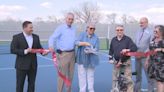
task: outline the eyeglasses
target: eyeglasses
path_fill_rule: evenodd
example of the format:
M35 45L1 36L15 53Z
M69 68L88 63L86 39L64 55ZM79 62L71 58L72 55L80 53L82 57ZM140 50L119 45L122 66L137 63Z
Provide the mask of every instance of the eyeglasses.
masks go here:
M68 20L75 20L72 18L68 18Z
M95 28L88 28L91 30L95 30Z
M144 24L144 22L140 22L140 24Z
M116 31L123 31L123 29L116 29Z
M155 29L154 33L158 33Z
M160 33L159 31L155 30L154 31L155 34Z

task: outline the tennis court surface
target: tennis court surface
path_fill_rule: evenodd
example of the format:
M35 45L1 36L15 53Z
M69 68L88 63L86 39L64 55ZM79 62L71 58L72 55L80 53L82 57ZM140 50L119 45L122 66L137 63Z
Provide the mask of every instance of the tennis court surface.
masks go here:
M0 92L15 92L16 82L16 75L14 67L15 65L15 55L9 54L9 44L3 44L1 43L0 47L1 53L4 52L2 53L4 54L0 54ZM50 54L44 57L38 54L38 69L36 81L36 92L57 92L57 75L56 70L54 66L52 61L51 61L47 59L51 59L51 55ZM95 76L95 92L110 92L112 81L112 72L113 66L107 62L108 60L108 58L106 57L102 57L101 55L100 60L100 65L96 67ZM72 92L78 92L79 90L78 86L77 69L77 65L75 66L75 70L74 77L72 87ZM146 84L145 74L143 74L143 83L142 85L144 89L147 88L147 82ZM134 63L135 61L132 57L132 67L134 72ZM26 92L27 88L27 83L26 81L24 92ZM107 53L107 51L103 51L101 52ZM47 45L44 45L45 48L47 48ZM135 80L135 76L133 76L134 81Z

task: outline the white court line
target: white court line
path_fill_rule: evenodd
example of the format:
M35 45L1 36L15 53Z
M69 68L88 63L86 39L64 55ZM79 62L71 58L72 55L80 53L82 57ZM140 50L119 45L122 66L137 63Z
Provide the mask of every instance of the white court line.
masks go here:
M148 89L141 89L142 92L148 92ZM158 88L154 88L154 91L158 90L156 89Z
M38 68L42 68L53 67L55 65L51 64L53 65L38 65ZM8 67L6 68L0 68L0 71L12 70L16 69L12 67ZM52 59L45 57L44 57L40 55L36 55L39 57L43 58L47 60L52 61Z
M38 68L45 68L50 67L54 67L54 65L38 65ZM13 67L9 68L0 68L0 71L13 70L16 68L11 68Z
M16 68L0 68L0 71L7 70L14 70Z
M40 55L37 55L37 56L47 60L52 61L53 59Z

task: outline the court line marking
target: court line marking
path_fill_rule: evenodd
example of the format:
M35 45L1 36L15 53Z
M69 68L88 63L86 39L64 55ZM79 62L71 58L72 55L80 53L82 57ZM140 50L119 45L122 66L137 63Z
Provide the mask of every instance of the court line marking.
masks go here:
M43 68L54 67L54 65L38 65L38 68ZM0 68L0 71L13 70L15 70L15 68L11 67L7 68Z
M53 67L55 65L51 64L53 65L38 65L38 68L44 68ZM16 69L13 67L10 67L6 68L0 68L0 71L12 70ZM37 56L47 60L52 61L52 59L50 59L50 58L39 55L37 55Z
M40 55L37 55L37 56L50 61L53 61L53 59Z
M142 92L148 92L148 89L141 89ZM158 88L154 88L154 91L158 90L156 89Z

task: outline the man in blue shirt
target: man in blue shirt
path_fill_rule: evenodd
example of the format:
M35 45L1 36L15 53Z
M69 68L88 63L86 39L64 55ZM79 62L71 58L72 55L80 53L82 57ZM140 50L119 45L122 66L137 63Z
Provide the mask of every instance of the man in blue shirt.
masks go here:
M49 44L49 47L50 51L54 51L54 43L55 45L55 50L57 51L58 55L58 62L59 68L62 73L69 78L70 81L72 81L74 69L75 59L75 54L74 50L75 46L75 41L76 37L75 36L76 30L72 25L72 24L74 20L74 14L72 13L67 13L65 21L66 23L63 24L56 28L56 29L52 35L50 36L48 44ZM57 92L62 92L63 90L64 82L58 75L58 87ZM67 92L71 92L71 86L67 89L69 91Z

